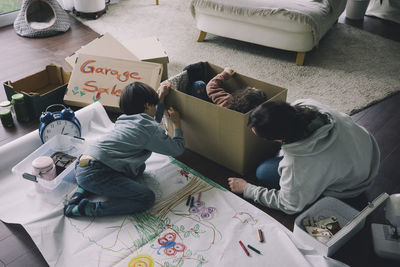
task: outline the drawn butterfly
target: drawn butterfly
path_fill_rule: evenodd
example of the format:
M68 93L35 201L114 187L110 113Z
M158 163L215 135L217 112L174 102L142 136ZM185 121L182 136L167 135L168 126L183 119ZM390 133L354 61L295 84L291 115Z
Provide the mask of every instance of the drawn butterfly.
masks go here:
M183 252L186 248L187 247L183 244L175 242L176 237L176 233L166 233L165 235L159 238L158 237L158 242L161 246L157 248L152 243L151 248L158 249L156 254L161 255L160 250L164 248L164 253L169 256L174 256L179 252Z
M190 207L189 212L192 213L199 214L202 219L208 220L212 218L213 218L214 215L216 211L216 208L212 207L206 207L204 202L202 201L195 201L192 207Z

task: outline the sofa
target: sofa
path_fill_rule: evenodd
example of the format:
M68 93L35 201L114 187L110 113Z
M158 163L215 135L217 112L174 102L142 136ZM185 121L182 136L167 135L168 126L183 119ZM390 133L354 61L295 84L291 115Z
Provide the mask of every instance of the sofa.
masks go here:
M300 66L303 65L306 52L310 51L318 44L320 40L336 22L344 10L346 5L347 0L284 0L280 1L272 0L192 0L190 6L192 15L195 20L196 26L200 31L197 41L202 42L206 37L207 33L275 48L297 52L296 64Z

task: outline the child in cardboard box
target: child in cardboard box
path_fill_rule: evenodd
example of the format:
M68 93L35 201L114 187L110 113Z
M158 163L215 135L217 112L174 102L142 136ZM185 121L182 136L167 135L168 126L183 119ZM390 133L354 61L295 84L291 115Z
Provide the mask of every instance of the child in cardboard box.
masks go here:
M223 71L210 80L207 84L201 80L194 81L187 92L191 95L206 101L210 101L217 105L237 111L242 113L246 113L267 100L266 93L253 87L248 87L242 90L238 90L232 94L226 91L223 87L225 82L231 78L235 73L235 71L227 66ZM189 65L188 72L191 75L190 71L194 68L193 66L197 67L200 63Z
M281 156L266 160L256 169L256 175L262 186L258 186L248 183L243 179L234 177L228 178L229 186L233 192L243 194L244 197L271 208L278 209L288 214L300 212L308 205L314 202L322 195L340 198L348 198L357 196L370 187L378 173L380 158L380 153L378 145L373 136L364 128L353 122L351 117L335 110L314 100L305 99L296 101L293 105L283 102L266 102L252 111L249 118L248 125L256 135L269 140L281 143Z
M156 91L144 83L135 82L125 87L120 97L120 108L123 114L119 116L113 128L93 144L89 145L80 158L75 168L76 179L79 186L68 203L64 208L64 214L69 217L78 216L95 216L118 215L141 212L150 208L155 200L155 195L150 189L134 180L135 177L142 175L146 167L145 162L153 152L173 156L180 155L184 150L184 139L180 124L180 118L179 113L171 108L167 112L172 122L174 129L174 137L170 138L161 127L160 123L165 110L164 99L169 92L171 86L167 81L161 84L158 95ZM92 194L106 197L107 201L92 202L87 198Z
M267 100L266 94L261 90L257 89L253 87L248 87L242 90L238 90L237 92L230 93L226 91L223 87L225 81L229 80L235 73L233 69L226 67L222 72L218 74L208 82L206 88L207 96L211 99L214 104L237 111L242 113L246 113L261 104Z

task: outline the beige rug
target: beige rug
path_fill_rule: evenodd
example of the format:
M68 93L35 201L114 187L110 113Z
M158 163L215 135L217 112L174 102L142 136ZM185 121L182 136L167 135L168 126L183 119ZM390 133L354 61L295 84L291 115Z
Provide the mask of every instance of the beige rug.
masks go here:
M325 36L321 41L319 47L306 54L305 65L301 67L295 65L296 53L261 46L208 34L206 40L200 44L196 42L198 32L189 9L190 0L160 0L160 5L156 6L154 0L122 0L110 6L106 14L96 20L80 20L85 24L100 34L108 32L121 41L130 39L153 36L158 37L167 52L170 62L168 66L170 76L180 73L186 65L200 61L208 61L222 67L230 66L238 72L288 89L288 102L301 98L313 98L345 113L352 114L372 104L400 91L400 43L389 40L343 24L336 24Z

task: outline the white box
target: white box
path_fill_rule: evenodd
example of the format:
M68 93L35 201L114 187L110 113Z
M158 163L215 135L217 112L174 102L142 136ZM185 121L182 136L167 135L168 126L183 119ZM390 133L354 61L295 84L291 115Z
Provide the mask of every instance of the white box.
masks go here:
M84 139L65 135L56 135L41 146L12 168L12 172L24 178L37 183L37 192L43 195L48 200L53 203L57 202L67 194L71 192L76 185L74 170L75 163L83 151L86 146ZM68 165L57 177L52 180L46 180L32 174L32 161L39 156L51 156L56 152L61 152L77 158L77 159Z
M345 243L360 230L364 227L366 217L377 207L387 199L388 195L389 194L383 193L360 212L343 202L333 197L324 197L318 201L308 209L299 215L295 220L294 228L293 232L296 239L306 245L313 247L319 254L326 256L330 256L333 254ZM342 229L335 234L325 243L321 242L309 234L305 229L302 222L304 218L310 216L316 219L321 216L325 217L334 216L336 217Z

